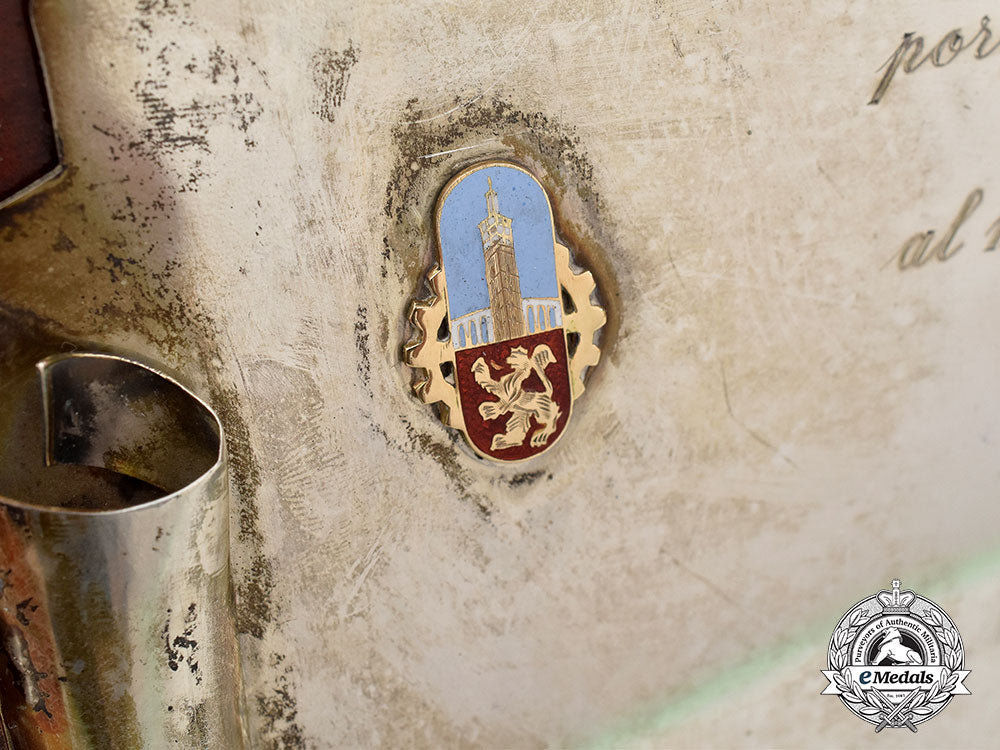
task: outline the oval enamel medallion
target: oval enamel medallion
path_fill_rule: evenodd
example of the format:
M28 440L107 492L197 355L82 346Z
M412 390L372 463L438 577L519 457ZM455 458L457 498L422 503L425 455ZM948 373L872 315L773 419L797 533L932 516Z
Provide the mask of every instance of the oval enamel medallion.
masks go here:
M592 340L605 321L604 311L590 300L595 286L590 272L572 273L569 249L557 242L550 201L541 184L524 168L507 162L486 162L463 170L446 185L438 200L436 213L437 257L427 276L432 297L414 303L409 314L419 336L406 347L405 358L408 365L423 371L413 388L425 403L438 403L444 423L462 431L476 453L496 461L513 462L528 459L548 449L563 435L572 413L573 401L582 394L584 370L598 362L599 350Z

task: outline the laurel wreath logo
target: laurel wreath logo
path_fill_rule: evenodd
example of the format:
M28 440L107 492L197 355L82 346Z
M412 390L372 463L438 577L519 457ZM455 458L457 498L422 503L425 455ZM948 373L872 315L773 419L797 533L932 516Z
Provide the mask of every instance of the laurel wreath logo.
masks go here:
M854 681L849 668L849 655L851 644L859 629L867 620L870 611L862 607L851 613L835 631L829 648L829 662L831 670L835 670L834 681L844 700L853 705L858 712L876 722L882 722L890 726L901 726L918 718L925 718L940 711L951 698L960 676L957 671L964 664L964 648L957 630L953 625L947 624L943 614L934 608L924 609L922 613L925 622L931 625L944 650L944 666L939 680L932 685L929 690L920 692L903 711L894 713L894 706L880 695L877 690L862 690L860 683Z

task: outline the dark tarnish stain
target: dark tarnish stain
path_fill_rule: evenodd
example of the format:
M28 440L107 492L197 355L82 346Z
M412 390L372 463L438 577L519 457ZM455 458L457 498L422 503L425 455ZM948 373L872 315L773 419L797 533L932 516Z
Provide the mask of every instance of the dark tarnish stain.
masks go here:
M186 735L192 747L210 747L209 742L212 737L208 720L208 709L207 704L203 701L196 704L183 707L187 720Z
M138 0L136 4L136 12L143 18L169 18L178 19L186 25L193 25L190 16L191 4L190 0ZM150 29L144 26L150 35L153 34Z
M165 157L172 153L196 149L207 154L211 152L209 134L210 126L221 119L244 134L244 144L249 151L257 145L249 134L250 127L264 112L253 93L242 87L237 58L216 46L205 59L191 58L183 68L188 77L201 77L214 88L224 84L229 91L216 94L210 89L179 101L172 93L169 77L177 62L167 58L167 50L173 50L174 55L180 55L176 44L172 44L146 65L151 68L151 77L133 83L133 95L142 106L147 126L141 129L138 138L131 138L122 144L131 153L138 152L148 156L161 166L165 166ZM178 192L197 191L199 180L207 175L200 159L189 163Z
M170 633L170 620L171 610L167 609L167 619L161 634L169 668L173 671L178 671L181 665L185 665L194 677L196 684L200 684L202 679L197 658L198 642L194 637L197 624L196 604L191 602L184 618L184 628L180 634L171 638Z
M56 240L52 246L52 250L56 252L71 252L77 248L76 243L60 229L58 232Z
M446 118L433 118L412 99L392 133L400 154L387 183L384 210L388 225L382 264L383 276L391 269L417 293L432 256L433 213L438 192L452 175L471 162L489 158L507 159L527 167L541 182L551 198L557 235L570 247L573 255L593 273L597 284L596 296L607 311L607 322L597 335L603 358L613 358L620 321L620 295L611 260L616 255L613 229L604 213L604 203L594 183L594 170L573 130L542 112L523 112L497 96L490 101L481 101L462 107ZM450 153L441 153L485 142L493 146ZM408 300L401 303L399 321L404 321Z
M106 320L110 326L115 322L129 321L128 328L137 329L163 351L174 353L183 349L198 334L214 327L211 319L195 304L190 303L181 292L168 284L176 266L169 261L157 271L146 267L144 260L118 255L112 251L105 256L106 264L99 265L88 259L89 272L106 272L113 283L111 295L103 298L95 312L98 319Z
M529 486L544 476L548 479L551 479L553 475L550 473L546 475L545 470L537 470L539 471L519 473L507 480L508 487L515 488Z
M210 126L218 120L244 133L244 145L249 151L257 145L248 132L264 111L253 93L247 86L247 75L241 75L241 63L252 67L256 75L253 79L266 85L266 74L251 60L241 60L218 45L202 58L191 55L183 43L185 28L194 29L197 17L191 13L190 3L165 0L141 0L136 7L136 14L128 28L138 51L146 60L147 75L132 84L132 93L143 109L146 125L136 136L111 126L100 127L94 124L95 129L117 142L120 149L148 157L162 168L170 169L169 155L195 150L207 154L211 152ZM201 159L184 159L183 173L178 171L179 192L197 191L199 181L208 176ZM172 80L183 79L183 95L173 95ZM112 159L116 149L112 145Z
M388 266L391 256L391 248L388 235L383 238L383 249L381 254L383 260L381 268L381 276L383 279L387 278L388 272Z
M244 574L243 579L237 586L237 625L239 633L246 633L258 639L263 639L266 626L272 621L272 609L270 597L274 587L273 567L264 555L255 551L248 571Z
M343 103L350 78L351 70L358 60L358 50L350 40L346 49L336 52L323 47L313 55L311 62L313 81L317 91L316 104L313 112L324 121L331 123L335 121L336 111Z
M257 502L257 493L261 484L260 469L251 449L249 428L240 411L236 391L231 387L216 387L211 392L211 401L223 425L231 470L230 475L235 487L239 529L238 540L253 550L249 568L243 572L242 580L236 583L237 629L240 634L248 634L259 640L263 638L267 626L273 619L271 598L274 586L273 567L261 550L264 539L259 527L259 508Z
M170 639L170 621L169 621L171 610L167 610L167 620L161 632L161 637L164 643L164 650L166 655L169 668L173 671L177 671L182 660L182 656L178 650L172 646Z
M525 156L535 155L544 172L535 174L556 197L563 195L571 188L583 198L594 203L599 212L604 204L593 185L593 167L580 151L580 141L558 122L542 113L527 113L517 110L504 100L495 97L490 101L467 105L447 118L434 119L418 108L416 99L408 102L403 120L393 128L393 136L401 153L387 188L385 213L398 222L412 205L419 205L423 210L419 212L430 217L437 191L425 196L426 186L417 178L421 166L445 165L449 167L444 173L449 177L463 165L452 153L423 158L461 145L465 141L479 142L483 138L499 138L508 148L497 148L493 156L507 158L514 156L511 152L523 151ZM514 139L515 134L525 136L519 142Z
M260 693L256 695L257 710L263 719L262 732L264 747L270 750L304 750L306 743L302 727L295 721L297 716L297 703L290 689L290 676L294 670L287 664L276 678L269 694ZM272 654L269 666L276 670L281 666L285 659L284 655Z
M36 604L32 604L32 598L30 597L16 604L16 614L15 614L17 621L26 627L30 625L30 621L27 616L26 612L34 613L40 606Z
M261 483L260 470L251 448L249 426L237 407L238 397L235 389L231 387L225 388L217 387L211 390L211 401L222 422L227 441L227 450L231 470L230 474L239 494L244 497L254 497L259 489ZM256 507L241 510L240 519L240 533L241 537L254 535L256 523L258 519Z
M367 316L367 308L363 306L359 306L357 310L357 319L354 327L355 337L355 344L359 354L360 358L358 365L358 373L365 385L369 387L371 375L371 369L369 339Z
M26 511L8 506L5 509L5 510L12 523L28 532L29 531L25 512Z
M139 266L139 262L132 258L116 256L114 253L109 252L105 257L109 265L103 268L109 275L112 283L119 283L124 276L135 276L130 270Z

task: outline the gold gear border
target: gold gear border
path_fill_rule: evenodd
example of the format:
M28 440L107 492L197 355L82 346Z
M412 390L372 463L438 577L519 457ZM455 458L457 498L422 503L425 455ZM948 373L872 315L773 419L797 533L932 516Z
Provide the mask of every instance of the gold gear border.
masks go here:
M449 362L454 372L455 356L450 336L444 341L438 340L437 333L448 314L444 269L436 262L428 270L426 278L431 296L411 302L409 319L417 334L404 346L404 363L420 373L412 386L416 396L426 404L438 404L442 422L447 426L465 431L456 386L447 381L441 366ZM574 402L584 393L587 368L598 365L602 351L594 341L595 333L608 321L604 309L592 302L591 296L597 287L591 271L573 272L570 249L558 242L554 245L557 281L571 300L574 309L571 313L563 309L563 327L567 335L578 334L579 340L575 351L569 359L571 394Z

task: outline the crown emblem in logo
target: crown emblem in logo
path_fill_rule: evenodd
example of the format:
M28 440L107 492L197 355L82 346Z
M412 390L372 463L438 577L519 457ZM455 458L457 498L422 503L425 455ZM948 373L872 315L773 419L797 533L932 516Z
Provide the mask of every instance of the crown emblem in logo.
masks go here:
M418 334L405 346L404 361L417 371L413 391L424 403L437 404L440 418L448 426L462 431L472 448L482 457L501 462L519 462L547 450L561 437L569 421L574 401L582 395L587 368L597 364L600 354L594 335L606 322L605 312L592 298L596 286L590 271L575 272L570 250L558 242L549 197L534 175L516 164L494 161L471 166L454 177L441 192L436 208L437 256L426 277L431 297L413 302L409 317Z
M897 579L892 581L892 592L884 590L879 592L876 597L879 603L882 605L884 614L907 614L910 610L910 606L917 596L911 591L900 591L901 581Z

